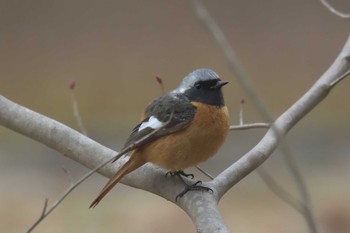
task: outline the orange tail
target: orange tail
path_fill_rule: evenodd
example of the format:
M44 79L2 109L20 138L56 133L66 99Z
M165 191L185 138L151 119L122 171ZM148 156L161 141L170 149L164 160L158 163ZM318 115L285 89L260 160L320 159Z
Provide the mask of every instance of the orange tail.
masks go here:
M89 208L94 208L103 198L124 176L133 171L144 164L146 163L138 156L134 154L133 153L130 157L130 158L116 174L109 181L101 191L97 198L93 201Z

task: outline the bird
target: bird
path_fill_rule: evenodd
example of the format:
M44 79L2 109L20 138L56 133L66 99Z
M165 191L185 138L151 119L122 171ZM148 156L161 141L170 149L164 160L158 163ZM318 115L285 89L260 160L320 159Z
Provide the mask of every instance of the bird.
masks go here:
M194 176L190 174L183 173L184 169L195 166L200 163L205 161L214 155L224 142L229 130L229 113L224 101L222 87L229 82L221 80L218 74L212 70L207 68L201 68L195 70L188 74L176 88L169 92L162 95L151 102L145 109L140 122L132 131L123 148L113 161L114 162L126 153L130 152L129 159L106 184L97 197L90 206L90 208L95 207L102 199L124 176L140 167L148 162L152 163L169 171L167 174L176 175L185 183L185 190L175 198L181 197L189 190L212 190L209 188L199 185L200 181L190 186L180 176Z

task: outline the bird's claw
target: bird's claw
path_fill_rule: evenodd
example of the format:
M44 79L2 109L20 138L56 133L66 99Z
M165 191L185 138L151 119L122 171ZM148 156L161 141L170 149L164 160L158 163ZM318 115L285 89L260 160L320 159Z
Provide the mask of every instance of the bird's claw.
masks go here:
M171 176L179 176L177 177L181 176L185 176L184 177L193 179L194 177L194 175L189 173L186 173L182 170L178 170L180 171L170 171L166 173L166 176L170 175Z
M184 182L185 186L185 189L180 193L176 196L176 203L178 200L178 198L182 198L188 191L204 191L213 193L213 190L210 188L205 186L199 185L203 182L202 181L198 181L193 184L189 185L188 184Z

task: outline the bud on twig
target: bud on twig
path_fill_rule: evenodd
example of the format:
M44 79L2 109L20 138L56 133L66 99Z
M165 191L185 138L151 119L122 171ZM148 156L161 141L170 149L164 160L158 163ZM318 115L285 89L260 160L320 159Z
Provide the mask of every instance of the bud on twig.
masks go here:
M74 90L75 88L76 83L75 80L70 80L69 83L69 88L70 90Z
M163 81L158 74L157 76L156 74L155 78L158 83L160 85L163 95L164 93L164 88Z

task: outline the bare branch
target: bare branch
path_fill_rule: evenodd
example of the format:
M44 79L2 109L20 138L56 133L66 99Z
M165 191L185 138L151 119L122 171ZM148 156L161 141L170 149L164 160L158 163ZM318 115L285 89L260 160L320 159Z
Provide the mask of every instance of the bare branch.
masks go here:
M258 128L269 128L270 126L270 124L266 123L249 123L251 124L235 125L230 126L229 130L244 130Z
M48 198L45 198L44 206L42 212L40 216L34 223L26 232L27 233L29 233L33 231L34 229L45 217L46 212L48 204Z
M41 215L41 216L45 216L44 215L46 212L48 204L48 198L45 198L44 205Z
M217 198L219 199L232 187L251 172L261 165L272 153L279 143L293 126L327 96L333 87L334 81L343 80L338 77L342 77L346 71L350 69L350 61L348 58L350 54L350 35L344 47L332 65L314 85L301 98L279 117L277 119L272 125L272 126L258 144L240 159L220 174L211 182L214 187L217 187ZM309 225L310 232L317 232L316 224L311 213L310 205L304 204L304 215ZM303 199L304 203L309 203L307 198L303 194ZM300 189L303 193L305 191L304 186ZM297 183L300 185L300 179Z
M299 201L297 200L293 197L282 187L278 184L276 182L268 173L263 167L259 167L256 171L269 189L277 196L283 200L299 212L303 213L303 209L300 205Z
M75 183L71 183L70 186L56 202L46 211L47 207L47 198L45 201L45 205L42 214L38 220L33 224L27 232L29 233L46 218L62 201L76 188L84 181L88 178L98 170L107 164L111 162L114 158L112 158L107 161L101 164L97 167L89 172L81 178Z
M62 168L63 170L67 176L69 180L70 184L70 186L74 185L74 181L69 170L63 167Z
M350 74L350 70L348 71L341 76L337 79L333 81L330 85L330 86L334 87L336 85L345 78L349 76ZM350 60L350 57L347 58Z
M222 197L230 188L263 163L271 154L290 129L302 118L308 113L329 94L330 90L335 86L330 85L347 71L350 67L350 62L347 58L350 54L350 36L348 39L344 47L339 55L331 66L323 75L301 98L279 117L277 119L272 126L258 144L240 159L216 177L212 182L214 186L218 187L218 198Z
M243 98L240 103L240 107L239 118L239 124L242 125L244 124L243 114L244 110L243 106L244 107L245 100Z
M310 230L310 231L315 233L318 232L318 228L315 221L315 217L312 211L311 200L310 196L306 187L306 184L300 172L294 157L292 154L290 149L286 143L282 143L282 147L285 154L283 157L285 161L286 165L292 173L292 176L297 180L296 184L300 193L301 199L304 200L300 206L301 208L299 211L304 217L305 220Z
M81 183L94 173L95 171L93 173L89 173L85 176L81 178L84 179L79 183L74 183L74 181L69 170L64 167L62 167L63 170L67 176L70 184L68 189L66 191L55 203L57 205L54 205L50 208L48 212L46 212L47 206L47 201L48 199L46 197L45 204L45 205L42 213L40 217L30 228L27 232L30 232L39 224L57 207L68 195L71 192ZM87 136L87 131L84 126L80 113L77 100L76 99L74 91L75 91L76 83L74 80L70 80L72 81L69 81L69 88L71 92L71 101L73 110L73 114L81 133Z
M75 88L76 84L75 81L71 80L69 84L69 88L71 92L71 100L73 112L73 115L78 125L78 129L86 136L88 136L88 134L86 129L84 126L82 119L80 115L78 104L78 102L75 95Z
M173 112L172 112L167 122L161 127L149 134L144 136L134 143L130 145L117 154L116 156L102 163L82 177L75 183L73 181L69 171L67 169L63 168L63 169L69 178L70 180L70 186L58 200L52 205L50 209L46 212L47 202L45 207L44 208L43 213L41 216L30 229L32 230L60 204L68 195L84 181L96 172L109 163L112 162L116 161L118 159L123 155L128 152L133 150L150 137L157 132L167 126L171 120L173 116Z
M212 180L215 178L199 166L197 164L196 168L205 175Z
M341 18L346 19L350 19L350 13L346 14L348 13L343 13L334 8L327 0L320 0L323 5L332 13L336 15Z
M292 207L299 212L304 215L304 206L300 206L303 204L300 204L298 200L297 200L285 190L282 186L278 185L274 178L268 174L268 173L263 167L259 167L256 171L261 178L269 189L278 197L283 200ZM236 126L230 126L230 130L237 129L241 129L242 125L244 127L243 129L251 128L244 125L244 121L243 117L244 109L243 107L245 102L243 98L241 101L240 107L239 118L240 125ZM249 125L252 126L256 128L257 126L262 127L266 127L267 129L270 125L271 124L263 123L255 123ZM291 166L290 170L296 171L295 177L296 175L299 179L300 175L297 171L298 171L296 166L293 166L289 164L287 164L287 166ZM300 184L304 184L302 179ZM289 156L291 156L290 153ZM313 221L310 222L313 223ZM293 165L295 164L294 162Z

